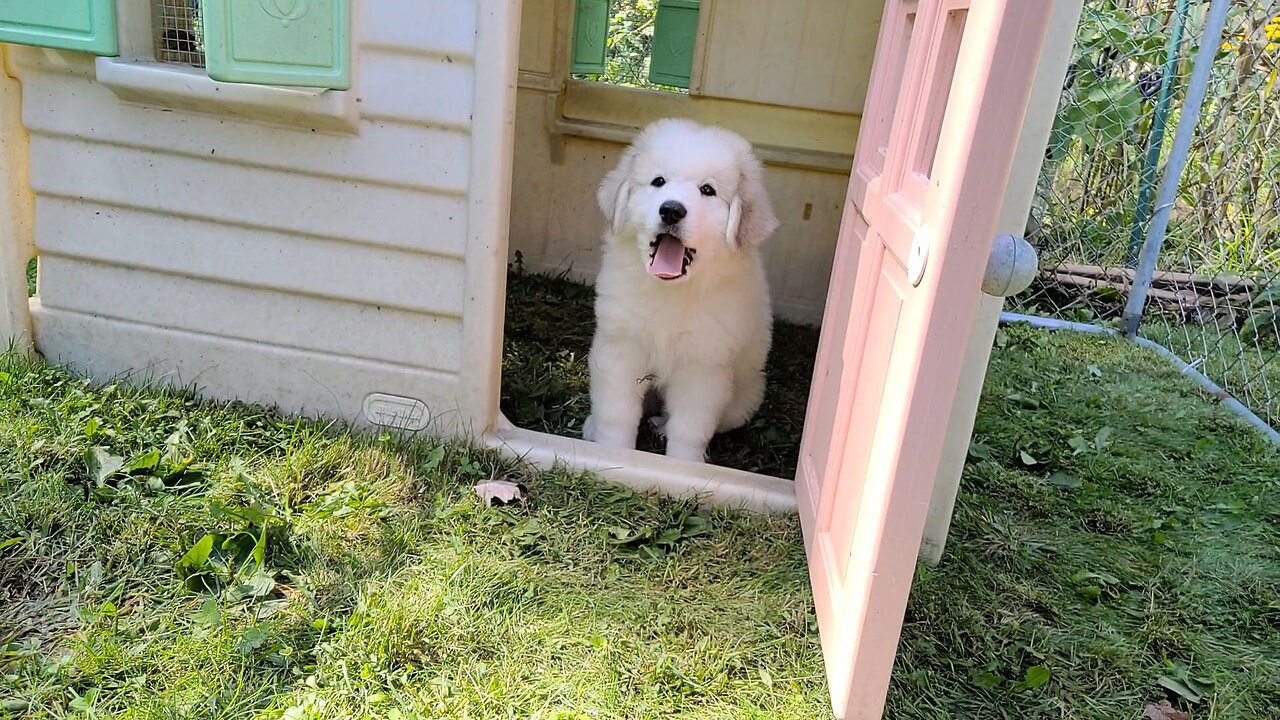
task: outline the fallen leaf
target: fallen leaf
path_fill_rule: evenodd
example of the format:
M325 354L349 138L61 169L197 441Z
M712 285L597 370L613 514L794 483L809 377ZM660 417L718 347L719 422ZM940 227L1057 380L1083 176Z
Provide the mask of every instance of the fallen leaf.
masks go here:
M1049 476L1048 481L1051 484L1064 489L1075 489L1079 488L1083 485L1083 481L1063 471L1057 471Z
M519 544L528 545L532 545L544 535L545 530L542 524L535 518L527 518L518 524L507 534Z
M474 486L475 493L484 501L487 506L506 505L515 503L524 504L527 498L528 490L526 486L520 483L513 483L508 481L495 480L480 483Z
M1078 455L1090 450L1090 445L1086 439L1081 435L1077 434L1072 437L1068 440L1068 445L1073 449L1073 455Z
M1038 688L1046 684L1051 678L1051 674L1050 670L1042 666L1034 666L1027 669L1025 672L1024 680L1019 684L1027 689L1033 689Z
M1147 720L1191 720L1190 714L1183 711L1176 710L1166 698L1158 704L1148 704L1144 711L1143 717Z
M112 476L125 466L125 460L121 457L113 455L104 448L100 447L94 447L84 452L83 458L91 480L97 485L102 485L106 479Z
M1204 698L1195 690L1190 687L1190 684L1168 676L1162 676L1156 681L1159 685L1175 693L1192 704L1197 704Z
M218 628L223 622L223 612L218 605L218 601L211 597L206 599L204 603L191 618L202 625L209 626L209 628Z
M987 670L975 671L971 674L972 682L977 686L986 690L993 690L999 687L1003 682L1003 678L988 669Z
M974 443L969 446L968 452L969 456L973 458L983 460L990 459L992 456L992 452L989 447L980 443Z
M1111 427L1107 426L1100 429L1095 437L1094 444L1094 450L1101 451L1107 448L1110 444L1110 438L1114 431Z
M263 629L255 626L249 628L242 633L237 648L243 654L247 654L257 649L263 645L269 637Z
M140 471L150 471L156 468L161 458L160 451L154 449L135 459L127 465L126 469L129 473Z

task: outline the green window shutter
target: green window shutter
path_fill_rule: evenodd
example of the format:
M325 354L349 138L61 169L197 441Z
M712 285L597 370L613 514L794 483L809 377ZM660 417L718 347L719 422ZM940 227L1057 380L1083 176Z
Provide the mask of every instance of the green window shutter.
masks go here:
M212 79L224 82L323 88L344 90L350 87L350 14L348 0L203 0L202 5L207 72Z
M610 0L576 0L572 53L571 72L575 74L603 74L606 70L605 64L610 10Z
M118 55L115 0L0 0L0 42L5 42L85 52L106 56Z
M699 0L659 0L653 36L649 80L654 83L668 85L688 89L690 82L694 51L698 28Z

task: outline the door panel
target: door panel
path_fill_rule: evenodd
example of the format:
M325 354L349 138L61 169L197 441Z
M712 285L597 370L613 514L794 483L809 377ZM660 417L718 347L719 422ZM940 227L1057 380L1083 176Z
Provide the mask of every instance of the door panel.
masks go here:
M880 718L933 486L964 359L964 350L980 295L981 280L1045 33L1051 0L889 0L886 6L859 144L855 157L815 371L797 481L797 491L833 705L838 718Z
M829 516L837 511L843 515L856 515L861 501L861 492L867 468L858 464L856 459L868 457L879 427L858 425L856 419L881 416L883 409L884 385L890 369L891 353L870 351L864 347L857 347L856 352L862 358L852 388L851 416L844 422L849 428L842 457L850 460L840 463L831 499L826 505L826 524L829 528L839 576L845 575L855 525ZM861 344L869 342L882 343L892 346L902 308L905 282L905 270L897 260L880 253L874 260L871 285L876 289L872 301L869 326Z

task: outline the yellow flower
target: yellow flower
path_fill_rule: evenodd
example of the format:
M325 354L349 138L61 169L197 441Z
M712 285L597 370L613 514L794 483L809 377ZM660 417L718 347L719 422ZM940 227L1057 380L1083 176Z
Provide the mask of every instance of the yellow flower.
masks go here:
M1268 42L1264 49L1267 51L1274 51L1280 48L1280 16L1274 16L1264 27L1264 32L1265 38ZM1240 49L1242 43L1246 37L1246 33L1237 33L1229 36L1230 39L1223 42L1222 46L1222 50L1227 51L1236 51Z

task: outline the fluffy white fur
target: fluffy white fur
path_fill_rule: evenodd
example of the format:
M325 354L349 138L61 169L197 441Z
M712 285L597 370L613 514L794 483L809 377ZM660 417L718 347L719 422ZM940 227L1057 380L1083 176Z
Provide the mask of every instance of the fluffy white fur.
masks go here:
M584 437L607 446L634 448L647 399L658 393L665 407L665 416L654 421L666 434L668 457L702 462L712 435L744 425L760 406L764 390L764 368L771 341L772 313L763 265L758 248L779 226L762 181L762 169L747 140L729 131L684 120L659 120L642 131L598 188L598 204L609 223L596 288L596 331L590 355L591 414L584 428ZM682 205L686 213L674 224L671 204ZM682 271L674 253L682 248L688 261ZM672 235L681 242L659 249L670 240Z

